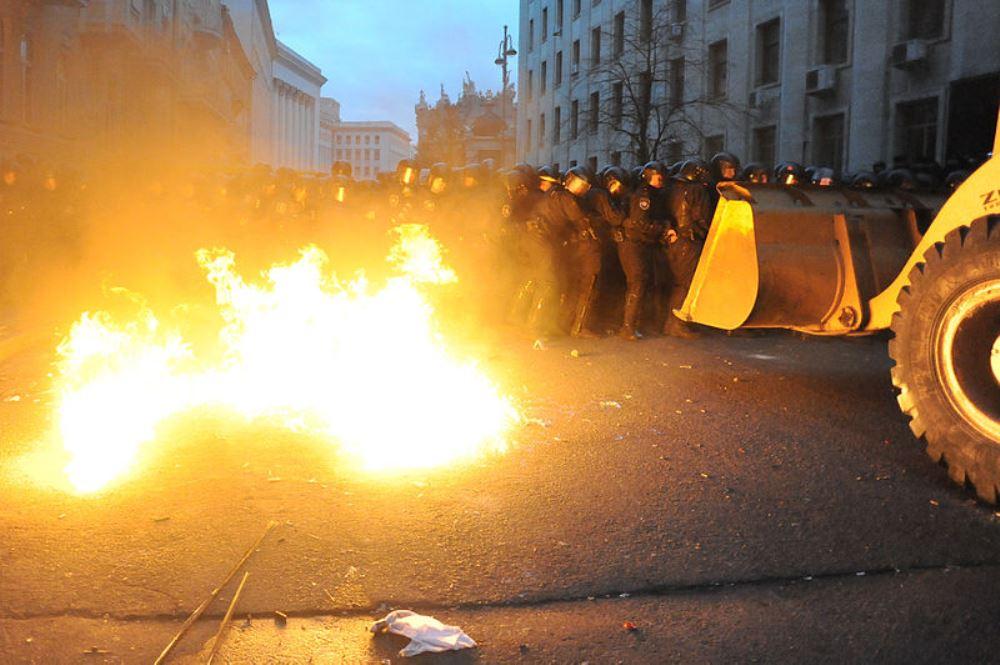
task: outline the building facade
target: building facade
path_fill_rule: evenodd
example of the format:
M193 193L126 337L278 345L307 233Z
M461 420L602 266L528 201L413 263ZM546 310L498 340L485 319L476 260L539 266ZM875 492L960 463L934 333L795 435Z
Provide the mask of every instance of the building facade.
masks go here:
M514 89L510 87L502 94L491 91L479 92L472 79L464 80L462 93L454 104L442 86L439 98L433 105L429 104L423 91L415 108L418 137L416 158L424 166L439 162L455 165L478 163L490 159L498 166L512 166L515 153L513 130L517 111Z
M325 97L320 99L319 151L319 162L317 170L321 172L329 172L334 160L334 142L333 133L335 128L341 121L339 102L332 98Z
M0 162L26 160L41 165L76 165L99 158L176 162L178 166L208 164L223 166L260 162L310 171L318 166L319 98L324 79L319 69L275 39L266 0L26 0L0 3Z
M637 136L648 149L649 156L670 161L691 156L708 156L722 149L771 165L783 159L825 165L846 171L868 169L877 161L902 164L928 160L944 163L981 158L990 147L1000 92L1000 12L993 0L521 0L518 75L522 111L518 123L518 160L536 163L621 163L630 166L638 162ZM629 90L644 91L630 104Z
M278 56L273 63L274 83L272 102L272 120L274 152L272 156L272 166L286 167L302 171L315 171L319 164L319 113L320 91L326 80L319 68L279 41L278 46Z
M179 142L200 157L226 163L246 160L249 153L248 129L252 72L226 8L217 0L180 4L164 0L97 0L55 3L38 0L0 4L0 159L9 160L20 158L48 164L73 163L85 157L139 154Z
M345 161L351 165L353 177L358 180L376 180L380 173L389 173L394 172L400 160L413 158L413 151L409 134L391 121L343 121L330 126L333 161Z

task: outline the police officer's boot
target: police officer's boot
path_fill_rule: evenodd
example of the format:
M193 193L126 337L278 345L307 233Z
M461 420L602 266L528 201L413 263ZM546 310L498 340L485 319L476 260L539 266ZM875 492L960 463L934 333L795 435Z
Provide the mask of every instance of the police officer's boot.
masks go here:
M635 341L641 338L638 328L638 321L641 308L641 299L638 294L628 294L625 300L623 325L619 332L620 337L629 341Z
M698 332L688 323L680 319L674 314L674 310L678 309L682 306L686 293L687 288L676 288L671 291L669 302L669 309L663 331L664 335L685 339L693 339L700 336Z

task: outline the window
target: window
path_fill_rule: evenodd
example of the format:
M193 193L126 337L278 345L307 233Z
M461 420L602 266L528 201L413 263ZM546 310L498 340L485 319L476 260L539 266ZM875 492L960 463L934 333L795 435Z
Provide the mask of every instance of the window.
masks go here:
M614 19L613 50L616 57L621 56L624 52L625 12L619 12Z
M594 134L597 130L599 125L599 111L600 97L599 92L593 92L590 96L589 121L589 131Z
M719 134L705 137L703 145L703 155L706 160L709 159L716 154L722 152L724 149L725 140L723 135Z
M529 102L532 100L534 87L534 71L529 69L528 74L526 93L526 97Z
M561 33L562 28L564 21L564 0L557 0L556 9L556 31Z
M581 0L573 0L573 19L577 18L581 12Z
M640 10L640 40L647 43L652 37L652 29L653 11L652 0L642 0Z
M598 168L598 160L597 156L592 156L588 158L588 166L592 172L596 173Z
M366 176L370 176L371 174L370 168L369 166L365 166L364 169L364 175Z
M557 87L562 83L563 60L563 55L562 51L556 52L553 87Z
M753 129L753 142L752 149L753 161L761 163L769 167L775 165L776 143L776 126L766 126Z
M377 145L381 144L380 143L380 135L375 135L374 139L374 143Z
M686 21L687 5L687 0L673 0L672 13L674 23L682 23Z
M621 167L622 163L622 155L621 151L613 151L611 154L611 161L612 165Z
M561 107L556 106L554 110L553 117L552 137L553 145L559 144L561 139L560 133L561 117Z
M541 35L540 39L541 43L545 43L547 39L548 31L548 7L543 8L541 18Z
M601 59L601 28L597 27L592 30L591 41L591 58L592 64L596 65L600 63Z
M361 137L360 135L356 135L355 138L355 145L360 145L361 141Z
M336 159L340 160L341 159L343 158L343 150L341 149L336 149L335 153L336 155Z
M904 39L936 39L942 37L945 18L945 11L944 0L907 0L903 7Z
M541 64L540 77L540 83L539 96L543 96L546 92L547 80L547 61L543 61Z
M570 133L571 139L576 139L579 134L579 100L573 100L571 106L570 129Z
M822 0L820 7L820 42L822 46L820 56L820 64L839 64L847 61L849 18L845 0Z
M708 69L709 79L708 85L710 97L717 98L725 98L727 89L728 48L727 40L722 40L709 45Z
M375 161L380 161L381 159L381 153L380 149L374 149L374 153L373 157Z
M545 114L543 113L539 115L538 132L538 143L540 149L545 143Z
M356 161L360 162L361 160L362 151L359 149L355 149L355 161Z
M758 26L756 31L757 43L757 85L763 85L776 83L779 77L780 55L780 19L776 18Z
M729 0L709 0L708 5L709 10L715 9L729 2Z
M526 136L525 145L526 151L530 151L532 146L533 132L532 120L527 118L526 125Z
M578 74L579 70L581 50L580 40L574 40L572 48L572 74L574 75Z
M365 143L365 145L370 145L371 140L371 136L369 135L365 135L364 139Z
M370 149L365 149L364 152L364 160L366 161L370 161L371 159L371 153Z
M912 162L933 160L936 154L938 102L936 97L922 100L898 104L896 111L896 155L907 159Z
M678 108L682 106L684 102L685 72L685 59L682 57L671 59L668 65L668 76L670 92L669 103L672 108Z
M339 133L336 137L336 143L337 145L341 145L342 143L342 135L339 135Z
M533 51L534 45L534 19L529 19L528 38L528 50L529 52Z
M612 91L612 105L613 123L615 127L621 127L623 112L623 107L624 87L622 82L617 82L613 84Z
M816 165L831 167L836 171L841 171L843 166L844 114L836 114L827 116L815 118L813 124L813 160Z

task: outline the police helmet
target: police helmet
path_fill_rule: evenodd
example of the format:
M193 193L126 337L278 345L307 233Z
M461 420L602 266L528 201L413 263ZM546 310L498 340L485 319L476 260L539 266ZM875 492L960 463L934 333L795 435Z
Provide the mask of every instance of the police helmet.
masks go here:
M705 162L699 159L690 159L683 162L674 177L675 179L691 183L699 183L703 184L709 182L710 178L710 174L709 169Z
M762 164L754 162L746 165L742 170L740 176L741 181L753 184L762 184L770 181L770 171Z
M711 158L710 163L712 174L716 181L729 181L736 180L740 170L740 161L734 154L727 152L719 152Z
M594 177L588 168L581 166L574 166L567 170L563 179L563 185L565 189L575 196L583 196L590 190L594 183Z
M794 185L801 184L804 178L804 174L802 166L796 162L786 161L778 165L775 169L775 182L784 185Z
M641 180L651 187L659 189L665 185L666 175L666 171L663 164L658 161L650 161L642 167L640 174Z

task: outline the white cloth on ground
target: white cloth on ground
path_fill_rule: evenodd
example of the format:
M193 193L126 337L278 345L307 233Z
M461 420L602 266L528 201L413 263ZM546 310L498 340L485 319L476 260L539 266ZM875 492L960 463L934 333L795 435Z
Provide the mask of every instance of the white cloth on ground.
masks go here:
M477 647L475 641L456 626L445 625L436 619L407 610L395 610L386 615L383 619L374 623L369 630L373 633L389 632L410 638L411 642L398 653L403 657L408 657L427 652L439 652Z

